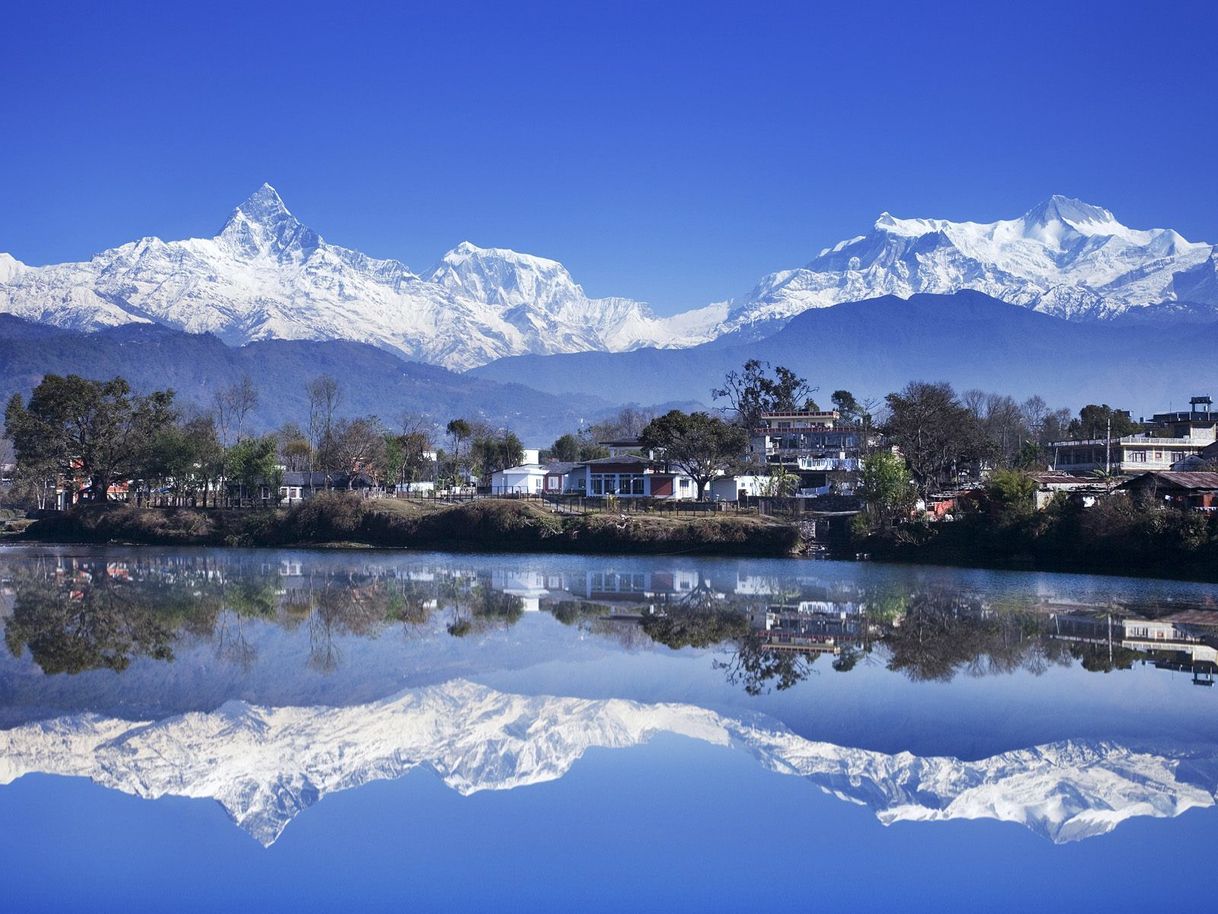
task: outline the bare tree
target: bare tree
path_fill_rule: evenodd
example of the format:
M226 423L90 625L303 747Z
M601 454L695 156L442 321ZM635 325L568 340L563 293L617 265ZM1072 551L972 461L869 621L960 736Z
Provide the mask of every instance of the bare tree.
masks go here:
M249 374L242 376L240 381L215 393L213 400L216 423L224 447L230 446L230 435L239 441L245 436L247 417L258 404L258 392Z
M338 383L333 377L323 374L309 382L306 389L309 400L308 434L312 447L309 467L311 475L316 468L316 464L320 459L324 472L333 468L328 465L333 449L330 445L336 413L341 400L341 390Z

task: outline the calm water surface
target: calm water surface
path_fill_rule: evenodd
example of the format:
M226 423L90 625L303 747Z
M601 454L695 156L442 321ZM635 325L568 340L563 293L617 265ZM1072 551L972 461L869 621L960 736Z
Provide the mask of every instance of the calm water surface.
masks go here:
M784 560L50 547L0 549L0 857L7 871L2 910L485 910L732 910L768 904L955 909L1131 909L1171 898L1203 898L1218 840L1218 695L1212 685L1218 641L1218 595L1210 584Z

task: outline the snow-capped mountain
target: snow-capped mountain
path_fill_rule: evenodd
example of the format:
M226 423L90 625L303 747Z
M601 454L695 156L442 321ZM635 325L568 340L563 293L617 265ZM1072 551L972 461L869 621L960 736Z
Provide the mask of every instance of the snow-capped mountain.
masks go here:
M233 345L261 339L345 339L371 343L419 360L461 370L505 355L615 349L665 343L690 321L659 319L644 304L624 299L590 300L559 263L510 251L482 249L465 242L449 253L426 278L397 261L377 259L327 242L293 216L272 186L264 185L233 211L217 237L168 242L148 237L96 255L87 262L33 268L0 253L0 311L68 328L90 330L132 322L156 322L191 332L211 332ZM724 317L722 309L703 318L704 330Z
M932 219L900 219L884 212L869 232L827 248L803 268L778 272L763 278L749 295L731 303L729 314L715 334L781 322L806 310L889 295L907 298L916 293L949 293L967 289L1064 318L1079 320L1112 318L1134 309L1178 300L1218 308L1218 286L1214 279L1216 259L1214 245L1190 242L1171 229L1134 230L1120 224L1108 209L1055 195L1018 218L983 224Z
M484 790L505 790L561 778L590 747L624 748L665 732L748 752L773 771L799 776L839 799L871 807L883 823L985 818L1019 823L1058 843L1106 833L1130 817L1173 817L1191 808L1214 806L1218 756L1202 753L1162 755L1104 742L1065 742L1009 752L978 761L894 755L807 740L774 723L737 721L695 706L507 694L459 679L358 706L263 708L232 700L211 713L191 713L151 722L134 722L93 715L66 717L0 731L0 785L34 772L89 778L102 785L148 799L168 795L216 799L241 827L266 846L274 842L294 817L328 793L402 775L419 765L429 768L463 796Z
M327 242L292 216L274 189L265 184L235 210L216 237L167 242L149 237L97 254L88 262L32 267L0 252L0 311L72 329L92 330L132 322L156 322L192 332L211 332L233 345L263 339L345 339L370 343L419 360L464 370L504 356L693 346L742 329L766 334L805 310L884 296L976 290L1011 303L1075 320L1107 319L1148 308L1159 319L1218 319L1218 251L1210 244L1189 242L1170 229L1135 230L1120 224L1109 210L1061 196L1052 197L1018 218L985 224L881 215L870 232L829 247L803 268L770 274L746 296L661 319L642 303L624 298L590 298L558 261L462 242L426 274L417 274L398 261L377 259Z

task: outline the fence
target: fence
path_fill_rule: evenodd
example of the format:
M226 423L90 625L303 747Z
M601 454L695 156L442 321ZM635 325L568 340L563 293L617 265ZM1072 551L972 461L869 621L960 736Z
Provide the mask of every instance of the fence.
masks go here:
M393 497L401 500L437 504L455 504L487 499L538 504L558 513L583 515L605 513L622 515L651 514L678 516L694 516L717 513L756 514L757 509L734 502L717 502L637 497L605 496L593 497L571 494L521 493L464 493L454 494L440 491L423 493L395 493Z

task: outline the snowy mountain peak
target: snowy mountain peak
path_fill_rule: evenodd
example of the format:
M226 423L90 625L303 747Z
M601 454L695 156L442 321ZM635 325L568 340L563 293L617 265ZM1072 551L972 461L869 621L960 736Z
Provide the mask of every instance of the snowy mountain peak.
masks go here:
M84 262L32 267L0 254L0 312L83 331L149 320L193 333L212 332L231 345L266 339L356 340L399 352L405 357L462 370L505 356L696 345L745 328L753 336L771 333L804 310L879 297L974 290L1017 305L1075 320L1105 319L1161 303L1184 303L1192 314L1218 313L1218 292L1211 244L1192 243L1167 229L1135 230L1120 224L1108 209L1064 196L1053 196L1016 218L985 223L881 215L868 232L827 247L805 267L766 275L749 295L660 319L644 303L623 297L590 297L558 261L502 248L483 248L465 240L447 253L427 276L416 275L399 261L379 259L329 243L295 217L272 185L263 184L234 210L217 237L170 241L148 238L104 251Z
M1112 212L1102 207L1084 202L1078 199L1060 195L1053 195L1027 212L1023 218L1027 225L1044 225L1054 222L1068 223L1077 228L1093 225L1104 226L1118 224Z
M1121 224L1107 208L1055 194L1017 218L982 223L923 218L898 218L885 211L877 218L870 232L825 248L804 268L780 271L763 278L749 295L731 302L727 320L713 331L718 335L747 329L754 334L772 332L801 311L889 295L906 298L919 293L948 294L964 290L975 290L1004 301L1072 320L1113 318L1131 310L1190 297L1192 304L1218 309L1218 287L1207 280L1205 264L1215 250L1211 244L1190 242L1168 229L1136 230Z
M235 209L219 234L218 239L228 243L235 251L246 257L255 257L262 255L306 257L316 249L322 240L319 235L300 222L287 208L277 191L268 183L264 183Z
M503 248L483 248L464 240L457 247L446 253L428 279L456 293L468 295L481 301L510 308L533 306L547 312L558 310L565 305L585 300L584 292L560 262Z

